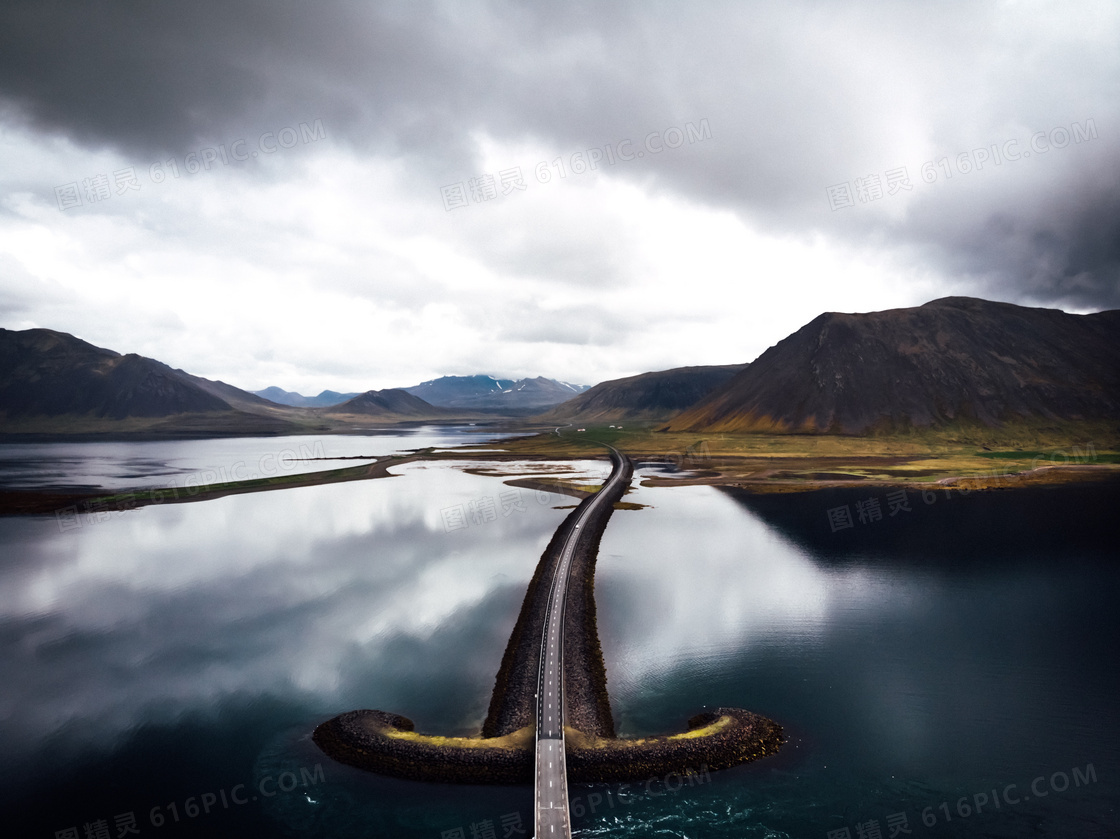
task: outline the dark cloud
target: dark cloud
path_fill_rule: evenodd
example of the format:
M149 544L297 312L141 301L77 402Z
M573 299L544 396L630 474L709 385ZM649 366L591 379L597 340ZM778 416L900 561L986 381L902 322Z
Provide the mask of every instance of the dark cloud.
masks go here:
M1120 183L1114 173L1120 172L1120 154L1099 135L1078 145L1049 150L1048 166L1031 171L1026 158L1009 165L1022 165L1022 171L1002 178L978 172L968 187L920 203L899 232L923 248L926 260L954 276L972 277L982 296L1051 306L1090 309L1120 308ZM992 179L981 183L983 175Z
M1094 307L1117 306L1118 160L1068 149L1061 178L1035 178L1025 163L1013 176L1017 189L992 184L946 194L923 188L917 171L926 156L953 154L1093 118L1103 144L1112 145L1120 111L1117 15L1107 4L1084 3L1073 10L954 2L911 4L856 3L564 4L497 2L475 4L238 2L70 4L34 1L6 3L0 13L0 101L9 116L83 145L156 155L180 153L321 118L331 141L356 151L402 159L422 191L478 174L477 132L505 142L534 141L568 153L631 141L638 150L647 134L707 121L708 138L612 166L611 175L735 213L769 232L803 234L816 232L886 248L917 246L934 269L1008 296ZM904 165L919 186L904 213L888 203L831 212L824 193L828 185Z
M437 42L447 33L423 8L407 19L400 9L338 3L322 5L254 0L232 4L207 0L185 7L170 3L70 4L36 1L7 3L0 12L0 96L34 126L91 147L106 146L134 153L181 153L211 144L320 118L340 136L367 146L448 142L458 141L442 113L456 97L445 84L454 77L456 56Z
M1070 185L1058 195L1041 196L1037 204L1026 207L1009 206L991 214L982 227L959 243L962 267L983 273L994 291L1024 293L1041 303L1089 308L1120 309L1120 190L1113 179L1109 182L1083 187Z

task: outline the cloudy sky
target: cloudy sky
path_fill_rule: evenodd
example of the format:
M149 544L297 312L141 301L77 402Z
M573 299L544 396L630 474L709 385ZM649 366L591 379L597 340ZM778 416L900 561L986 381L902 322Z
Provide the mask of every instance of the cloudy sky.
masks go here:
M875 311L957 294L1086 312L1120 305L1120 4L1102 2L826 2L822 0L712 3L324 2L63 3L8 0L0 7L0 327L58 329L121 352L135 352L251 390L273 385L308 393L404 386L446 374L544 375L583 384L673 366L746 362L823 311Z

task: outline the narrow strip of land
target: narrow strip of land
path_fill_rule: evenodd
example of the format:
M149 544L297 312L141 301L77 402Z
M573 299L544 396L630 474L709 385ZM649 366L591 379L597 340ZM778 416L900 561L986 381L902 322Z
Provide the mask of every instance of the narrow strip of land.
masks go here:
M613 497L626 473L624 457L611 446L612 473L599 492L580 511L565 541L551 582L545 621L540 643L540 662L536 698L535 836L569 838L571 834L568 803L566 754L564 735L566 703L564 664L564 632L567 601L567 588L574 554L588 522L599 516L609 516Z

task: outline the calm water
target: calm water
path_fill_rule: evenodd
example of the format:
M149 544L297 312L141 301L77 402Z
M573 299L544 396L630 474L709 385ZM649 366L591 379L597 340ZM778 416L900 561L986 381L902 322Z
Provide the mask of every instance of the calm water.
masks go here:
M64 533L50 517L0 519L0 744L0 818L9 835L47 838L103 828L114 838L134 819L138 836L279 837L424 837L519 836L531 826L531 789L428 785L380 778L331 763L307 739L314 725L344 710L366 707L398 711L435 733L467 733L482 722L497 667L534 565L571 500L511 487L446 465L410 464L395 470L401 477L147 508ZM707 784L670 793L663 778L618 796L618 785L576 786L578 836L826 837L876 820L882 836L902 813L912 836L1115 836L1120 830L1120 717L1117 713L1120 571L1114 558L1116 489L1046 491L909 502L910 510L863 523L832 533L827 510L867 501L868 491L756 500L705 487L639 488L628 498L651 506L615 514L603 541L597 585L600 626L616 720L625 735L672 731L705 706L734 705L765 713L785 724L791 741L779 757L713 775ZM411 443L412 436L382 441L404 449L450 442ZM583 462L582 474L602 475L604 462Z
M115 489L137 487L165 487L188 488L217 483L354 466L354 461L331 458L376 457L407 452L415 449L486 442L498 438L494 432L471 426L449 427L421 426L408 430L396 429L352 435L246 437L200 440L128 442L88 442L0 443L0 488L62 487L80 489Z

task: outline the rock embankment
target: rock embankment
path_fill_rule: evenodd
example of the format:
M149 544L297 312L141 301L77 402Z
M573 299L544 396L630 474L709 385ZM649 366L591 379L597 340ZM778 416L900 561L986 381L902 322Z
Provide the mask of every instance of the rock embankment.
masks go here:
M525 728L512 737L474 740L463 746L464 739L415 736L412 721L395 714L369 710L344 713L317 727L313 739L326 754L339 761L375 773L429 782L510 785L532 782L534 753L532 729ZM576 783L636 781L673 774L685 775L699 767L716 771L776 753L783 743L782 727L772 721L742 709L720 708L689 720L689 730L681 734L635 739L596 738L568 728L566 754L569 779Z
M487 746L485 740L476 740L477 745L463 747L443 742L449 738L401 737L400 732L413 732L413 722L398 715L372 710L360 710L341 714L316 727L313 740L328 755L339 762L379 774L430 782L509 785L532 781L534 748L506 744ZM533 743L530 731L527 741Z
M567 725L588 735L603 738L614 738L615 732L607 685L607 676L598 635L594 590L595 569L600 541L614 508L629 488L633 473L633 465L629 458L620 455L621 480L611 489L600 490L608 495L595 515L586 521L574 549L568 587L564 629L565 718Z
M614 737L614 729L606 683L606 673L598 637L594 598L594 569L600 540L616 502L623 496L631 480L633 468L629 458L622 458L622 480L609 493L607 500L584 524L573 554L565 619L564 658L567 721L572 726L595 736ZM583 511L598 496L590 495L582 500L556 531L542 555L528 589L501 663L487 717L482 728L483 737L500 737L532 724L535 716L535 696L540 660L540 647L549 590L562 549Z
M742 709L719 708L689 719L687 731L679 734L634 739L614 738L583 738L580 732L569 732L566 756L569 777L576 782L612 782L642 780L671 773L686 774L690 768L703 766L710 770L725 769L776 753L784 743L783 728L772 720Z

